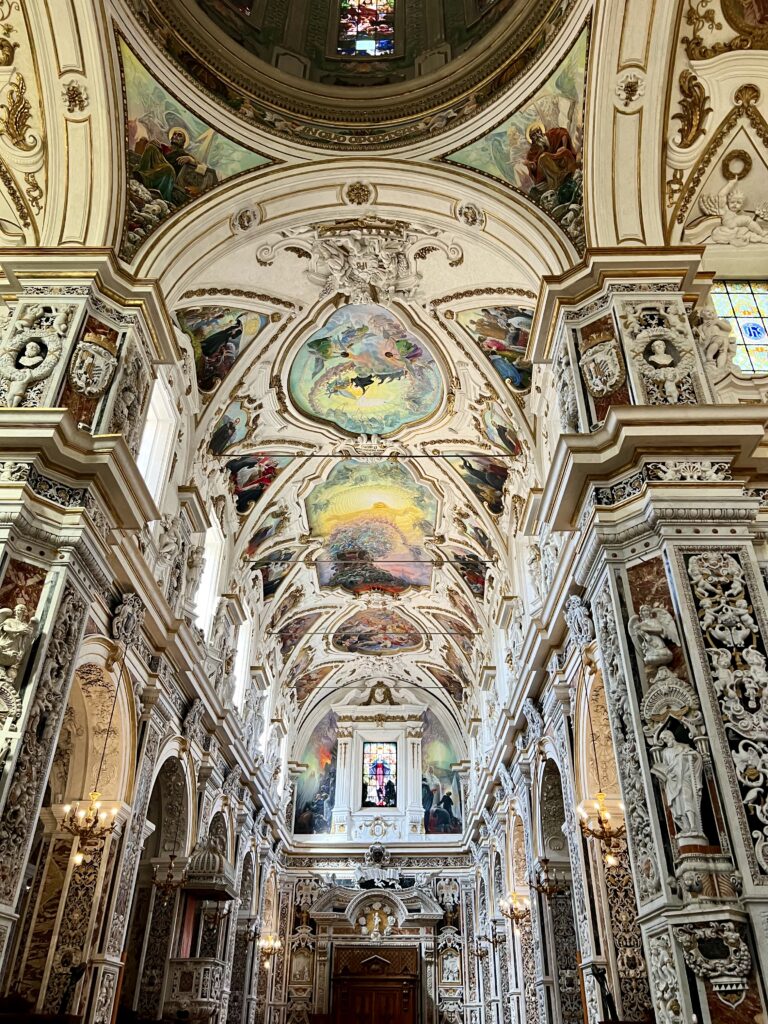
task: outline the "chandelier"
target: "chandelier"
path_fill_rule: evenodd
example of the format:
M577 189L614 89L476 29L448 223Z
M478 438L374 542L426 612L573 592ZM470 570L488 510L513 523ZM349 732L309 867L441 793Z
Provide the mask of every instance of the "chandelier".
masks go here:
M117 808L113 807L110 813L101 809L101 794L97 789L89 793L90 803L86 809L81 808L79 802L73 807L69 804L64 806L64 816L59 827L62 832L66 832L78 839L78 851L73 857L78 866L83 863L86 852L95 852L115 829Z
M554 869L550 875L550 862L548 858L541 858L539 862L540 866L538 879L531 878L529 882L531 889L548 899L557 895L561 895L567 891L567 887L564 878L558 878L557 871Z
M174 850L169 856L169 862L166 873L162 878L158 878L158 869L159 865L155 864L153 874L153 885L157 891L158 897L164 905L168 904L175 895L175 893L186 885L188 880L188 872L186 867L182 870L180 876L176 878L175 866L176 854L176 842L174 842Z
M268 967L272 958L282 950L282 942L278 935L272 932L263 934L259 937L258 944L258 948L266 966Z
M620 842L626 834L625 824L613 825L611 821L611 816L605 807L606 795L601 791L597 791L594 802L594 808L597 821L596 825L590 821L590 815L583 806L579 810L581 830L585 837L597 839L604 852L604 862L607 868L614 868L619 864L618 849Z
M108 836L113 833L117 825L116 818L118 808L114 805L110 812L102 809L99 785L104 765L109 739L112 733L112 726L128 649L124 646L121 666L116 678L115 690L93 791L89 795L89 805L83 809L78 801L73 808L69 803L63 807L64 816L59 825L59 831L67 833L78 839L78 849L73 858L76 866L81 866L87 855L95 853L102 848Z
M499 909L503 917L510 921L513 926L519 927L530 915L530 900L514 891L506 897L499 900Z
M626 833L626 826L622 823L614 825L611 820L611 814L605 807L606 796L602 784L599 760L597 754L590 702L587 699L587 708L590 728L593 756L597 778L598 790L593 801L596 823L584 806L579 808L580 826L584 837L598 840L603 853L604 862L607 868L615 868L619 863L620 843Z

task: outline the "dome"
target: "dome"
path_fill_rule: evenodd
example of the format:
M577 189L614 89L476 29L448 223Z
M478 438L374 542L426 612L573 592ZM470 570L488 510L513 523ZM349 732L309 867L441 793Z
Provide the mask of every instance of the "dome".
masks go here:
M566 0L373 0L360 4L344 0L308 0L302 5L248 0L130 0L136 12L182 70L241 117L285 137L322 148L387 148L408 143L417 135L433 134L476 112L528 69L549 43L572 5Z

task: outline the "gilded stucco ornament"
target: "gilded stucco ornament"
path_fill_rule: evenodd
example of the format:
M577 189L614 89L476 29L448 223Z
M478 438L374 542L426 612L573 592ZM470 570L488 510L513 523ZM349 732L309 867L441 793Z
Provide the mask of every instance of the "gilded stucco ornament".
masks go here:
M707 115L712 112L712 108L708 105L709 100L704 87L693 71L687 68L680 73L679 84L682 99L679 99L680 111L672 116L672 120L681 122L676 143L680 148L686 149L691 147L705 132L704 126Z

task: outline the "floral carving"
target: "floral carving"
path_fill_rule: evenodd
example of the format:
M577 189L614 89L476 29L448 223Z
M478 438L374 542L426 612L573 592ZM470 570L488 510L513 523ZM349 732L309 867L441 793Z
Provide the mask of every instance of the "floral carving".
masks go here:
M682 96L680 103L681 110L672 116L672 120L679 121L681 125L676 144L682 148L689 148L705 133L704 124L707 115L712 112L712 108L708 105L709 98L706 94L704 87L693 71L687 68L680 73L679 85Z
M674 962L670 937L665 933L649 937L648 943L650 952L650 981L656 1009L656 1017L658 1024L684 1024L680 999L679 981Z
M714 550L691 555L687 566L700 626L706 645L714 694L718 703L758 867L762 874L768 874L768 674L765 645L753 613L753 604L744 570L735 554Z
M626 677L623 666L610 594L602 591L593 605L594 619L604 672L611 725L620 775L622 794L626 809L628 836L639 900L643 903L656 896L661 890L659 865L653 835L643 774L633 726Z

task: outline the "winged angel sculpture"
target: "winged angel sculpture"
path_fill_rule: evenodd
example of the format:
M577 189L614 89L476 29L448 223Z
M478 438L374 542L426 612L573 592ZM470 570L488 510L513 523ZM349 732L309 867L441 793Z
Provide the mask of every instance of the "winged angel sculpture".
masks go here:
M661 605L642 604L638 613L629 618L628 629L631 637L646 667L656 668L670 663L674 655L668 646L668 642L680 646L680 639L677 627L672 614Z
M753 215L746 210L747 199L736 178L732 178L716 195L711 193L700 196L698 205L712 227L709 240L715 243L744 247L756 242L768 242L768 201L760 202Z

